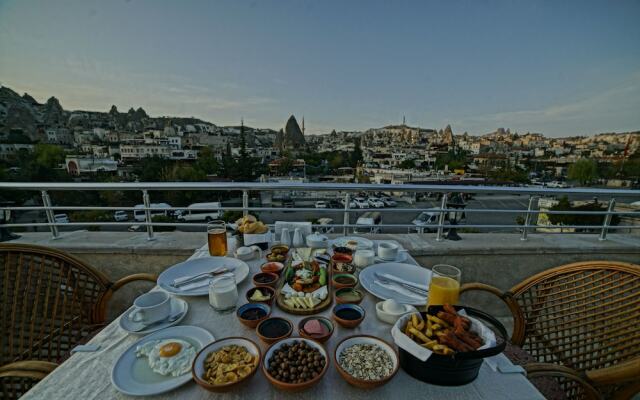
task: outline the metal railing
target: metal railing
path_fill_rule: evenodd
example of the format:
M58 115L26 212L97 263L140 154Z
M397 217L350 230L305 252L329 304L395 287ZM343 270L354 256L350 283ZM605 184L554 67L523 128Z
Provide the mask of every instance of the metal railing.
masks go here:
M640 190L581 188L546 188L491 186L392 184L348 184L291 182L287 183L221 182L99 183L30 183L0 182L0 191L11 190L41 191L43 206L5 206L0 209L12 211L44 211L48 222L26 223L2 223L0 228L48 226L54 239L59 237L59 226L126 226L137 225L146 227L149 241L154 239L154 226L182 226L205 227L207 223L177 222L153 222L152 211L172 211L183 210L187 207L151 208L151 191L236 191L241 193L242 207L223 207L223 210L242 211L243 216L252 211L284 211L291 212L312 211L320 214L339 211L343 213L343 223L321 225L326 228L342 227L342 233L346 235L351 228L364 226L350 223L351 213L369 211L384 213L430 212L438 214L437 224L430 224L424 228L435 229L437 242L443 240L445 229L461 229L465 228L486 229L511 228L520 230L522 240L526 240L531 229L542 228L582 229L599 230L599 240L606 240L608 231L626 229L631 230L640 229L640 225L611 225L613 215L629 215L640 220L640 211L615 211L616 197L630 197L634 200L640 200ZM524 224L447 224L447 213L460 212L459 208L448 208L449 193L529 195L527 209L463 208L467 215L478 213L503 213L524 215ZM343 192L344 207L339 209L302 207L253 207L249 205L249 192L290 192L294 191ZM49 192L54 191L141 191L143 207L64 206L52 204ZM351 208L350 204L353 192L419 193L423 192L442 193L440 207L418 208ZM587 195L591 197L610 197L606 211L556 211L535 209L537 199L542 196L560 196L565 195ZM130 222L76 222L62 223L55 220L55 210L144 211L144 221ZM605 215L602 225L542 225L532 224L532 217L540 213L574 215ZM419 230L415 224L378 224L375 228L411 228ZM199 212L218 208L198 208Z

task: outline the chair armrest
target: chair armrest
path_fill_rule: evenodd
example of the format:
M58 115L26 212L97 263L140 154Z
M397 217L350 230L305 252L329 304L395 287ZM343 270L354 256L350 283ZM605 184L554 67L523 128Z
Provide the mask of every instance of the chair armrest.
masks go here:
M481 283L465 283L460 288L460 294L461 294L467 291L476 290L489 292L502 299L505 295L505 293L499 289L493 286L487 284Z
M0 378L11 377L31 378L39 380L43 378L56 368L58 364L52 362L31 360L32 361L17 361L0 367Z
M633 380L637 380L640 375L640 357L638 357L633 359L618 363L615 365L609 367L586 371L586 377L596 385L605 385L618 384Z
M602 398L599 392L582 376L576 371L565 366L545 363L530 363L523 366L527 373L527 378L550 378L556 380L560 387L564 387L567 390L571 390L573 395L576 396L575 389L576 385L580 388L584 398L590 400L598 400Z
M129 283L136 281L145 281L156 282L158 277L157 275L148 273L136 273L138 274L133 274L122 278L115 282L111 288L115 292L123 286Z

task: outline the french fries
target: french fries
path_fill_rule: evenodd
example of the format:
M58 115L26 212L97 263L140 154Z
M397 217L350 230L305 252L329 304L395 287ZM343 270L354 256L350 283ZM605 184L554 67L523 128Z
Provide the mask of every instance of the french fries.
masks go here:
M458 315L454 308L449 305L445 305L438 315L426 315L426 319L422 319L418 314L412 314L404 329L404 333L410 338L421 346L426 348L437 354L446 355L452 355L459 351L472 351L482 346L482 339L477 335L469 330L470 326L470 322L468 318Z

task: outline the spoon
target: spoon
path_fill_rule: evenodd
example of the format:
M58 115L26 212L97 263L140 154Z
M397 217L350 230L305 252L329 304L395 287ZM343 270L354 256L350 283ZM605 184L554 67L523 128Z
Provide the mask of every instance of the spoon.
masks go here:
M161 325L167 323L171 323L179 319L182 314L183 314L183 310L181 310L169 316L168 318L158 321L145 325L141 325L141 326L130 329L133 332L138 332L152 328L156 326Z

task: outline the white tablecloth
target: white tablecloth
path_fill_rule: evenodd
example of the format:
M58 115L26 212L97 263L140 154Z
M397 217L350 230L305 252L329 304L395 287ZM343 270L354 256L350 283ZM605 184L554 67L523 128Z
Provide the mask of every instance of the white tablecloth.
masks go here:
M151 397L155 399L209 399L213 397L221 399L296 399L302 396L314 399L358 399L367 400L396 398L401 399L443 399L458 400L499 399L540 400L545 399L522 374L495 372L485 361L476 380L469 384L456 387L436 386L419 381L400 370L391 382L377 389L366 391L351 386L344 381L332 364L323 379L317 385L301 394L291 394L278 391L271 386L260 371L244 386L227 393L214 395L191 382L169 393ZM100 349L93 353L76 353L25 395L24 400L78 399L82 400L131 398L118 392L110 382L111 368L121 353L140 337L128 334L119 327L117 319L110 324L89 343L100 344ZM235 314L218 314L209 306L207 297L184 297L189 303L189 313L180 324L200 326L210 331L216 339L232 336L241 336L249 338L260 344L264 352L267 347L257 337L254 331L240 324ZM390 333L391 326L379 321L375 314L375 304L378 300L368 293L361 304L368 314L362 324L355 329L347 329L337 326L333 336L325 345L331 355L339 340L346 336L357 334L371 334L393 343ZM252 285L251 276L258 271L262 260L248 261L251 271L249 277L239 285L240 304L245 303L244 294ZM297 323L304 317L285 314L274 305L273 315L286 317L294 323L294 336L297 336ZM204 246L190 258L206 256L208 249ZM330 318L331 307L320 314ZM501 355L501 362L508 362L507 358ZM410 256L406 262L416 264Z

